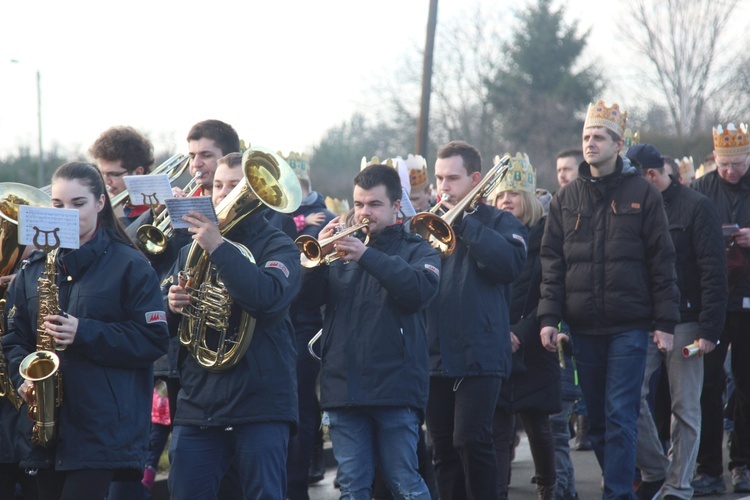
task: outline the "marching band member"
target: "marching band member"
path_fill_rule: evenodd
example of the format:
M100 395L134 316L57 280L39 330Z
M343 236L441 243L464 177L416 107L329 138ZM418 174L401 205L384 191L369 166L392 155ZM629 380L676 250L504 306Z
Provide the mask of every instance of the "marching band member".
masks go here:
M243 256L233 244L224 240L218 227L203 216L194 212L183 218L193 226L189 230L195 242L207 255L230 295L232 313L246 312L257 320L249 347L235 366L220 372L208 371L181 347L179 366L181 383L169 452L170 462L169 489L173 499L215 498L220 481L231 465L238 470L245 498L285 498L287 449L290 432L297 424L297 405L294 334L287 311L299 288L299 253L293 242L280 231L270 226L259 210L241 219L226 235L226 239L245 245L254 257L254 262ZM170 282L177 284L166 287L170 327L179 326L182 309L190 303L190 296L178 273L185 267L190 246L183 249L171 273ZM242 168L221 160L213 177L212 195L215 206L244 178Z
M430 362L430 392L427 410L427 426L433 441L436 481L441 498L497 498L496 461L492 438L492 419L502 380L510 374L511 352L509 321L510 285L523 269L526 257L526 229L513 215L480 203L473 212L465 212L453 227L458 239L455 251L442 261L443 274L438 295L428 309L427 322ZM444 205L449 208L462 201L482 180L480 154L474 147L462 141L452 141L439 150L435 168L438 192Z
M45 316L43 325L37 325L38 282L46 261L44 253L32 254L28 264L20 270L10 289L13 306L8 313L8 332L2 341L22 398L26 401L31 382L22 380L18 372L19 363L28 354L35 351L37 328L43 327L57 344L68 348L59 352L63 394L58 418L59 440L49 448L35 447L22 465L38 469L37 482L40 499L75 498L102 499L112 479L128 476L140 477L147 448L152 382L152 362L166 352L168 340L165 315L156 276L146 260L132 245L115 216L106 194L104 180L94 165L75 161L61 166L53 175L51 189L53 207L79 210L80 248L73 250L61 249L57 251L56 264L60 314Z
M424 317L424 311L436 293L439 281L440 257L423 239L407 232L397 220L402 192L399 175L393 168L383 165L369 165L354 178L354 218L357 223L369 222L362 230L369 235L368 246L355 236L345 236L335 242L333 250L344 255L329 266L318 267L304 274L302 297L319 305L326 304L322 339L321 406L327 414L334 454L338 462L338 476L342 498L371 498L376 459L388 487L395 498L429 498L428 488L418 472L417 446L420 426L428 394L428 365ZM321 239L331 237L340 219L336 217L320 232Z
M95 159L96 164L106 183L109 196L112 197L125 191L126 187L123 177L127 175L145 175L150 173L154 160L152 143L144 136L132 127L126 126L121 126L110 128L103 132L89 149L89 154ZM119 219L126 227L143 213L150 209L148 205L135 206L129 203L122 207L124 216Z

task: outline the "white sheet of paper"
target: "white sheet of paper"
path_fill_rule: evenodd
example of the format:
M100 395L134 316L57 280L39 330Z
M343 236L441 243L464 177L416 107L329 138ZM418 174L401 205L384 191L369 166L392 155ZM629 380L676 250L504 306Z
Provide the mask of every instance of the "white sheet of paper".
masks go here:
M167 174L158 174L156 175L140 175L128 176L122 177L127 187L131 205L157 205L164 204L165 200L169 198L173 198L172 188Z
M165 200L166 206L171 219L172 227L177 229L190 227L190 224L182 220L182 215L187 215L189 211L194 211L203 215L216 224L219 224L212 203L211 198L207 196L199 196L201 197L171 198Z
M74 209L62 209L21 205L19 209L19 245L33 245L39 248L46 244L55 245L58 239L60 248L79 249L79 211Z

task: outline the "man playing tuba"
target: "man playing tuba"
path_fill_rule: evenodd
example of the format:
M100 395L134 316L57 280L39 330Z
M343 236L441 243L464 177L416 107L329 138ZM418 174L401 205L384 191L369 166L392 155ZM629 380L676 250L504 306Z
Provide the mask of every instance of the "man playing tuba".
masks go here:
M166 290L169 307L168 320L172 330L181 323L179 366L181 384L169 453L170 461L169 489L173 499L214 498L222 478L232 462L240 474L245 498L285 498L287 445L291 429L298 424L297 408L294 335L288 309L298 290L299 272L299 252L288 237L270 225L258 209L238 220L219 222L225 229L228 222L236 222L225 234L207 218L194 212L183 218L189 222L194 244L183 249L167 280ZM236 194L247 188L242 168L222 158L214 174L212 198L215 205L232 203ZM202 312L211 317L220 315L222 306L228 306L227 347L235 342L248 344L245 351L221 350L218 339L220 331L200 325L213 319L195 320ZM199 252L209 271L202 276L192 275L192 268L181 278L178 273L194 262L193 252ZM209 304L207 285L210 280L226 295L213 306ZM250 325L249 330L236 332L244 338L228 339L234 334L236 321ZM207 353L209 348L216 348L214 355ZM186 339L196 339L187 346Z

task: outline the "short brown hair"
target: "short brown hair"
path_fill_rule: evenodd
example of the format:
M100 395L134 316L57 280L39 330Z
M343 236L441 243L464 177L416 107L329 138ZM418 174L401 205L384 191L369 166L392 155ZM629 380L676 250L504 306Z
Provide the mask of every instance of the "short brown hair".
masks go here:
M122 165L129 173L140 167L144 167L144 174L148 174L154 162L153 145L146 137L130 126L116 126L108 129L100 135L89 149L89 154L94 158L109 161L122 160Z
M209 119L196 123L190 130L187 137L187 141L197 141L203 138L211 139L224 155L234 152L240 151L240 143L238 135L232 126L221 121Z
M482 162L480 153L475 147L463 141L452 141L447 144L438 150L437 157L440 159L444 159L456 156L461 156L465 168L469 175L475 172L481 172L482 168L481 166Z
M242 165L242 160L243 154L238 152L234 152L226 155L217 160L217 165L225 164L231 168L236 168Z

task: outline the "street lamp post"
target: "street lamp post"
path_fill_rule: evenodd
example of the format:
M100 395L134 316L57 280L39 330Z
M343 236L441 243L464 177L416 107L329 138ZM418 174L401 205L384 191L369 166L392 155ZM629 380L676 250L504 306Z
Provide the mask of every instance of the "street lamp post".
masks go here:
M37 121L38 143L38 172L37 183L40 188L45 185L45 179L42 134L42 112L41 89L41 77L40 70L36 68L36 79L37 101ZM20 60L12 59L11 63L19 64Z
M42 119L41 82L40 69L36 69L37 100L37 114L38 136L38 158L39 162L38 167L38 187L40 188L45 185L45 180L42 135Z

